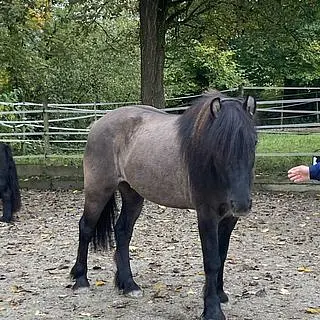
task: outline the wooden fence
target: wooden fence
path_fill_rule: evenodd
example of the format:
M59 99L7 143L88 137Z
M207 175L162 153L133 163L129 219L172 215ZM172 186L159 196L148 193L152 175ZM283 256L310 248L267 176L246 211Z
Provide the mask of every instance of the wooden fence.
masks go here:
M46 157L53 153L62 153L66 154L82 152L91 123L112 109L131 104L136 104L140 102L97 103L75 104L41 104L24 102L18 103L0 102L0 142L8 142L14 145L21 155L30 154L40 154ZM305 91L304 96L312 93L312 97L282 97L270 100L260 98L257 102L258 123L257 127L258 131L279 132L287 133L293 130L300 130L304 128L315 128L320 127L319 120L320 115L319 106L320 98L316 97L320 88L292 87L288 88L280 87L242 87L243 92L255 92L263 90L294 90ZM164 109L168 112L183 112L188 106L188 101L198 96L186 96L172 99L168 99L168 103L177 105L177 106ZM294 153L293 155L311 155L305 153L301 154ZM225 91L237 91L237 88Z

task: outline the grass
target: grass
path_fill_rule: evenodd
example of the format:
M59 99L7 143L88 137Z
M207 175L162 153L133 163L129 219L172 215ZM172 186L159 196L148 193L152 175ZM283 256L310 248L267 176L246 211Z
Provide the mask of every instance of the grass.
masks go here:
M315 152L320 149L320 135L316 133L295 134L291 133L259 133L258 135L259 141L257 147L257 153L311 153Z
M312 156L315 155L320 154L319 150L320 146L320 135L316 133L259 133L258 135L259 141L257 147L256 174L261 177L271 177L276 180L281 179L286 179L288 169L301 164L310 165L312 161Z

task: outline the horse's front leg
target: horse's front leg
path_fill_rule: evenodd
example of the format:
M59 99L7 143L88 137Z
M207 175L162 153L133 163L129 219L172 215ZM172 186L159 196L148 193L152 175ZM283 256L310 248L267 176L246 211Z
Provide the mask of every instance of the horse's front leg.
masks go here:
M203 320L225 320L225 317L221 309L220 300L218 293L218 276L221 265L219 250L218 234L219 218L217 213L213 209L208 206L202 206L197 210L198 218L198 225L202 247L205 276L204 299L204 310L202 316Z
M11 192L10 190L6 190L2 195L3 209L3 215L4 216L0 217L0 221L9 223L12 219L12 205L11 196Z
M218 235L219 233L219 251L221 263L221 266L218 275L218 279L217 286L218 294L221 303L224 303L228 301L228 297L223 288L223 277L225 261L227 256L231 234L238 220L238 218L236 217L231 216L224 218L219 224Z

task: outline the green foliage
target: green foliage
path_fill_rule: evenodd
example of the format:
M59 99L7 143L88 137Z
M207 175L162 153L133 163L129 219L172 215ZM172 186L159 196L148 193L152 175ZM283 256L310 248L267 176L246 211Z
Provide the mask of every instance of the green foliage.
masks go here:
M167 66L165 75L166 83L166 92L168 96L173 96L178 94L193 93L200 93L210 88L224 89L239 86L245 81L241 71L234 58L234 53L230 50L219 50L216 44L212 42L202 43L196 40L192 40L186 45L174 45L174 49L168 53Z
M18 89L16 89L10 92L3 92L0 96L0 102L11 102L18 101L20 93ZM8 105L4 104L0 104L0 121L3 120L17 120L18 116L14 114L5 115L1 113L4 111L10 111L13 109ZM2 124L0 127L0 132L3 133L8 132L12 132L12 128L10 126L6 126Z
M97 2L73 1L71 5L66 1L53 2L49 1L33 1L24 6L24 1L18 0L6 5L0 28L0 46L7 49L0 55L0 88L1 92L19 89L21 93L18 99L37 102L71 102L139 100L139 92L140 80L139 69L140 63L137 31L139 22L123 8L117 12L115 20L114 12L94 10ZM116 2L112 3L120 8L121 3ZM87 5L92 5L90 11Z
M14 90L9 92L9 91L4 92L0 94L0 102L13 102L18 101L19 97L21 94L20 90L18 89L14 89ZM0 110L3 110L5 109L5 106L0 106L0 107L4 108Z
M139 100L140 75L139 72L139 49L137 43L127 42L127 38L131 32L137 28L137 22L132 20L130 25L119 19L104 22L104 27L108 32L98 29L90 32L89 37L81 34L76 39L70 35L65 42L60 42L61 47L57 49L57 54L52 57L51 65L53 70L49 78L50 87L50 100L57 102L77 102L100 101L135 101ZM58 36L64 37L64 34Z
M235 1L236 5L235 10L240 10L244 19L239 21L238 33L233 35L228 41L232 47L236 50L239 62L244 68L251 83L262 85L285 85L289 80L292 85L306 85L311 83L319 78L319 43L320 25L319 21L320 13L320 8L316 0L304 0L298 1L294 0L276 1Z
M0 46L5 50L0 50L0 94L13 92L18 89L18 100L58 102L118 101L138 101L140 96L140 68L138 0L85 1L81 0L29 0L0 1ZM200 0L176 1L171 0L167 1L167 18L165 83L167 97L191 93L198 93L213 87L221 89L237 86L243 83L261 85L280 85L284 84L305 85L320 83L320 7L317 0L252 1L248 0L216 1Z
M216 48L216 52L230 54L227 64L230 72L226 73L232 83L237 83L239 75L244 82L256 85L302 85L319 84L320 52L320 7L317 0L252 1L248 0L217 1L191 0L171 6L176 9L169 11L175 24L171 24L168 38L170 57L174 62L168 61L170 76L167 83L171 83L175 78L172 74L178 74L177 79L186 72L186 83L190 79L189 72L190 59L194 59L194 65L201 56L196 54L193 42L195 38L204 47ZM201 65L192 71L191 88L200 89L211 83L207 80L208 70ZM218 79L212 84L220 88L221 83L220 76L225 74L225 68L221 67L216 56L210 55L211 65L217 64L213 74ZM222 80L222 87L228 82ZM170 70L172 64L175 70ZM234 73L234 64L237 68ZM175 41L177 45L172 45ZM191 50L195 54L190 54Z

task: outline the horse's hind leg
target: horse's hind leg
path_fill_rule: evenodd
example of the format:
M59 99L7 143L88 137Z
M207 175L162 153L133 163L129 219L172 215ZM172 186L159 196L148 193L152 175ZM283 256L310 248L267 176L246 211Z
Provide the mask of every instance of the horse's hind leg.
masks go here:
M76 281L73 287L74 290L83 287L89 287L89 283L87 277L87 264L88 250L89 244L93 237L96 231L96 227L103 211L106 206L109 202L114 201L114 191L105 192L96 190L86 193L85 198L84 212L79 222L79 240L77 257L76 262L71 271L71 275Z
M223 277L225 261L227 256L231 234L238 220L238 218L234 217L227 217L220 222L219 227L219 252L221 263L221 265L218 273L217 288L219 298L221 303L224 303L228 301L228 297L223 288Z
M130 296L137 297L142 295L142 290L134 281L132 275L129 257L129 245L132 235L134 225L142 209L144 199L126 183L120 183L119 189L122 199L122 203L121 212L115 227L115 236L117 248L115 254L115 260L117 268L115 283L116 287L125 294Z

